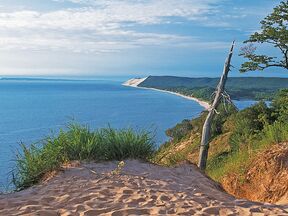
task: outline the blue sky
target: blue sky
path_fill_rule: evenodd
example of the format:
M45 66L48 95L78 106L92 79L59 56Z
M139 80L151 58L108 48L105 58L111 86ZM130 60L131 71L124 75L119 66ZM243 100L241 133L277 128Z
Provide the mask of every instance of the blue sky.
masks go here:
M16 75L29 76L121 76L172 75L196 77L203 76L215 77L220 75L227 52L232 40L237 40L237 47L233 62L234 67L231 76L243 76L237 70L243 59L237 55L243 41L253 32L258 31L260 27L259 22L281 1L261 0L40 0L1 0L0 5L0 74L8 76ZM243 75L258 76L283 76L288 77L288 73L277 68L264 72L254 72ZM273 53L273 49L267 47L266 51Z

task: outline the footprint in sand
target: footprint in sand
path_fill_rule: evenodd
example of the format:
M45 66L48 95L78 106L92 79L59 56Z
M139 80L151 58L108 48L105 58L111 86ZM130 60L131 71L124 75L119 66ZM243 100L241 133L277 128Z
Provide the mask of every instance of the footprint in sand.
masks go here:
M150 210L148 209L125 209L121 210L118 210L113 212L112 215L113 216L119 216L134 215L150 215Z
M269 205L261 203L256 203L244 200L237 200L220 190L216 190L212 182L195 169L188 173L176 176L171 172L172 168L161 167L136 161L126 161L126 171L131 175L122 175L116 178L106 179L96 184L96 180L92 180L86 169L80 169L70 168L63 174L59 174L57 183L52 179L47 183L25 191L9 195L0 195L0 215L50 215L61 215L98 216L111 215L115 216L130 215L213 215L249 215L253 214L280 215L288 215L284 206ZM114 162L101 164L90 164L93 169L97 170L97 166L101 166L101 172L108 174L116 164ZM149 178L141 179L134 170L138 170L141 166L141 173L145 172L149 173ZM198 177L202 177L192 183L186 179L189 174L191 178ZM65 180L70 180L76 176L70 183ZM174 179L170 182L166 179ZM86 187L78 187L80 184ZM210 184L206 184L208 180ZM61 188L65 188L64 192Z

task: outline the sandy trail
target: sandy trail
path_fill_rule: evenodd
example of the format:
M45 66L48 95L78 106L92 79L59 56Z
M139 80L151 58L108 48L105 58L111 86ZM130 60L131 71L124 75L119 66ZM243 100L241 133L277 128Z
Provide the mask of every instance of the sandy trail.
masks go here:
M184 165L174 168L167 168L154 165L133 160L125 161L125 166L119 175L110 173L118 166L116 162L85 164L66 169L47 182L17 193L0 196L0 215L94 215L197 215L288 215L288 206L278 206L270 204L259 203L236 199L221 190L217 184L199 172L195 166L191 165Z

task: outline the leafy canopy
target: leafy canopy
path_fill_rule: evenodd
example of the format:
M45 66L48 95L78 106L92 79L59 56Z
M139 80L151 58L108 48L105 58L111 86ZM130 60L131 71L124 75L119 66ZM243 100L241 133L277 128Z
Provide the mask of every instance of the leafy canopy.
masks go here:
M288 122L288 89L283 89L279 91L272 102L273 115L276 119L276 121Z
M279 67L284 68L288 70L288 31L287 27L288 23L288 0L282 1L279 5L274 8L273 12L261 21L261 31L253 33L248 40L243 43L249 44L242 48L240 55L249 60L241 65L240 73L241 72L253 71L258 70L263 70L269 67ZM281 57L277 57L261 54L256 54L257 46L256 48L255 44L268 44L274 46L280 53Z

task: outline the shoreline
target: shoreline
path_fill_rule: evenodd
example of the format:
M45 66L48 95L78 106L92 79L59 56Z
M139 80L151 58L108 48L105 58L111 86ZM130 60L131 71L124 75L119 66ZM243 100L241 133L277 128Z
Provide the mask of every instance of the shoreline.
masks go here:
M203 101L195 97L189 96L184 95L179 93L166 90L159 89L155 88L143 87L137 86L139 85L147 79L147 76L146 78L136 79L131 79L127 81L122 84L124 86L132 87L141 89L152 90L167 93L175 95L186 99L195 101L196 102L206 110L209 110L210 106L209 102Z

